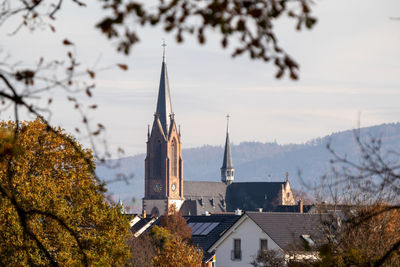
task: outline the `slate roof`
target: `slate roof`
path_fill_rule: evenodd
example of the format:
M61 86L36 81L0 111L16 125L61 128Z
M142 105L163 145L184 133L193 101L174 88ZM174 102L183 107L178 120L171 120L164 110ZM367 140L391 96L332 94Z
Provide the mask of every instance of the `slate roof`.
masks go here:
M271 211L274 207L278 205L278 198L282 188L285 182L237 182L230 184L227 188L226 197L227 207L227 211L233 211L239 209L246 211L257 211L261 208L263 208L263 211Z
M202 249L204 253L203 260L205 263L211 256L212 258L212 253L207 253L207 251L225 232L227 230L242 216L237 215L225 214L223 215L197 216L184 216L188 224L191 223L207 222L208 223L219 223L213 230L206 235L192 235L192 241L194 245Z
M291 213L271 212L264 213L260 212L246 212L246 215L256 223L277 245L283 249L291 249L293 244L304 244L301 235L309 235L316 244L317 246L325 243L327 239L324 234L323 219L324 215L318 214Z
M217 182L195 181L184 181L184 196L185 198L190 197L225 197L226 188L226 184L221 182Z
M200 215L207 211L211 213L218 213L226 211L226 184L221 182L213 182L191 181L184 181L184 186L183 184L185 202L183 204L180 210L183 215Z

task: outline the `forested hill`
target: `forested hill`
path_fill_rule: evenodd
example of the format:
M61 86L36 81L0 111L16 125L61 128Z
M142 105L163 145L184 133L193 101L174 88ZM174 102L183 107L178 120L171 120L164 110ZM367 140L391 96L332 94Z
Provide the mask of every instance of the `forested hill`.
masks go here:
M301 188L301 183L298 176L299 170L305 182L314 182L330 170L329 160L332 156L325 147L330 142L332 149L341 154L346 154L348 158L356 159L359 152L354 137L354 130L349 130L332 134L322 138L317 138L303 144L294 144L280 145L276 143L244 142L237 145L232 144L232 156L235 169L235 181L239 182L250 181L284 181L285 173L289 172L291 182L294 188ZM120 198L127 204L133 197L137 199L135 206L137 210L141 204L144 188L144 154L118 159L118 167L110 169L103 166L97 166L97 172L100 177L109 180L119 173L134 175L129 184L122 182L116 182L108 185L109 192L114 194L116 199ZM220 181L220 171L223 155L223 147L204 145L203 147L183 149L184 169L184 180ZM361 138L377 137L381 138L384 147L400 151L400 123L390 123L361 129ZM116 159L109 162L115 165Z

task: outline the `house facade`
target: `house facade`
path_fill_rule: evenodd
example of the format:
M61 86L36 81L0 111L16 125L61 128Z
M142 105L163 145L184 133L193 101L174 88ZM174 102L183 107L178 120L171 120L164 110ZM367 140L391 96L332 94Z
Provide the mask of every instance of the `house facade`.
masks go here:
M249 216L243 215L240 220L227 231L210 249L210 251L215 251L216 266L221 267L234 267L251 266L251 262L257 255L258 251L264 248L275 250L279 250L280 248L266 233L261 230L253 220L248 219Z
M260 250L273 250L281 252L282 257L286 260L296 260L300 261L309 260L318 260L318 254L315 249L320 245L327 241L321 221L321 215L319 214L258 212L247 212L234 224L208 249L208 253L214 253L216 260L215 266L220 267L247 266L252 266L251 263L255 258Z

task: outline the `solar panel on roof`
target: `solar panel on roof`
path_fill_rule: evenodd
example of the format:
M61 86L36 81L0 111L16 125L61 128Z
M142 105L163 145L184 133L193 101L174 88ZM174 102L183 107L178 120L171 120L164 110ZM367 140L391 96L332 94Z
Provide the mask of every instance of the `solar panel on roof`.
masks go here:
M191 233L194 235L200 235L200 233L206 229L209 225L209 223L201 223L201 226L196 229L196 230Z
M191 223L188 225L192 227L192 234L200 227L202 223Z
M206 235L210 233L219 223L210 223L208 227L203 230L200 234L201 235Z
M213 223L208 222L204 223L195 223L192 227L192 235L206 235L212 231L219 223Z

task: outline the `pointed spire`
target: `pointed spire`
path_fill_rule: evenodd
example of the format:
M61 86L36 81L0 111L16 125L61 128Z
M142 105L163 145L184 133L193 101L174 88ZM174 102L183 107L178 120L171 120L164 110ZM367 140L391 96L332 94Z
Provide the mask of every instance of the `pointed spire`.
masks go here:
M158 96L156 112L158 115L165 135L167 136L171 120L170 114L173 114L170 96L168 77L167 73L167 69L165 59L165 45L166 47L165 40L162 45L163 47L163 57L160 80Z
M234 168L232 162L231 150L230 146L229 133L229 120L230 116L228 114L227 116L227 120L226 139L224 153L223 163L221 169L221 180L226 183L229 184L233 182L234 178Z
M229 118L230 118L229 114L225 117L227 117L227 124L226 135L226 139L225 146L223 163L222 168L233 168L232 161L230 144L229 137Z

